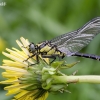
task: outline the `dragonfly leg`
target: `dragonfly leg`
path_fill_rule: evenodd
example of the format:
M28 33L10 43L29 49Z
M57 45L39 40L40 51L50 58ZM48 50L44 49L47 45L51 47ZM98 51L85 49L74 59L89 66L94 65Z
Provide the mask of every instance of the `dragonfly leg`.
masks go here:
M28 60L36 55L36 53L34 53L34 54L30 56L28 54L28 58L22 62L28 61Z
M39 57L36 53L35 57L36 55L36 63L28 65L28 67L34 65L38 64L39 62Z
M52 58L53 59L50 63L50 64L54 62L56 59L56 57L59 55L42 55L43 58Z
M34 53L34 54L30 56L25 60L23 62L27 61L31 58L35 56L36 56L36 63L28 65L28 67L32 65L38 64L39 62L39 58L38 53Z

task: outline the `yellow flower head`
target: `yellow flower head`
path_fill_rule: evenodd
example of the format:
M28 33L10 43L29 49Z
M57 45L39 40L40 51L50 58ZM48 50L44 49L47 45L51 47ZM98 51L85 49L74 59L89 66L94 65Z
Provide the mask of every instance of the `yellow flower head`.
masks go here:
M2 84L9 84L3 89L8 90L8 93L6 95L16 94L13 100L44 100L47 98L48 94L48 92L59 92L63 93L64 92L68 92L67 87L68 85L65 77L66 75L59 70L61 69L70 68L74 66L77 62L71 64L67 64L63 61L57 61L53 62L50 66L49 61L49 59L47 58L42 58L40 54L33 56L34 53L32 52L30 52L29 48L30 44L28 40L21 37L21 42L17 40L17 43L21 49L22 50L15 49L17 48L12 48L12 50L7 48L6 51L9 53L3 52L3 53L5 56L9 58L9 60L3 60L3 65L1 66L0 67L1 68L5 69L5 72L2 73L3 77L7 78L7 80L3 81L0 82ZM36 56L38 56L39 63L37 65L36 63L37 61ZM62 78L63 77L65 78Z
M0 67L1 68L5 69L5 72L2 73L3 77L7 78L7 80L3 81L0 82L2 84L8 84L10 85L6 87L3 89L8 90L8 93L5 95L18 94L16 95L15 95L13 100L45 100L47 98L48 94L48 92L42 88L41 79L41 74L40 76L41 72L39 71L41 68L41 66L39 64L33 67L34 66L28 66L34 64L35 62L35 57L31 58L27 60L26 59L30 56L32 55L29 51L27 47L28 47L29 43L30 44L28 40L23 38L22 36L21 38L21 42L17 40L18 41L16 41L19 46L21 49L22 50L15 49L17 48L12 48L12 50L7 48L6 50L10 53L3 52L3 54L7 57L11 59L7 60L3 60L3 63L5 63L1 66Z

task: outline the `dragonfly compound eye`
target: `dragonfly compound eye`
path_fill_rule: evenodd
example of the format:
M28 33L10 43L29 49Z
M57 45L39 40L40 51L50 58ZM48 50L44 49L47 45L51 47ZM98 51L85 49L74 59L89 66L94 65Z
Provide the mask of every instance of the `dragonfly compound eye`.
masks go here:
M33 43L32 42L29 46L29 52L32 53L36 51L35 44Z

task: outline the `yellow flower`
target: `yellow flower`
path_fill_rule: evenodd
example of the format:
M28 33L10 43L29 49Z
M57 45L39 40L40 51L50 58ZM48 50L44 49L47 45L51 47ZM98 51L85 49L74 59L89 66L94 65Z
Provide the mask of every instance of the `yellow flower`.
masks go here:
M0 82L2 84L7 84L9 85L4 88L4 89L9 91L8 92L6 95L16 94L18 95L15 95L13 100L44 100L46 99L48 95L48 91L43 89L42 87L41 78L41 71L38 70L41 70L41 65L39 64L32 66L36 61L35 62L35 57L29 58L31 59L26 60L28 57L32 55L29 51L28 49L28 45L30 44L28 40L23 38L23 37L20 38L21 42L17 40L18 41L16 41L19 46L21 49L22 50L15 49L17 48L12 48L12 50L7 48L6 51L9 53L3 52L3 56L4 55L10 59L8 60L3 60L3 65L1 66L0 67L1 68L5 69L5 72L2 72L3 77L7 78L7 80L3 81ZM47 58L46 60L48 60Z
M58 93L59 92L63 93L64 92L69 92L67 89L69 82L67 85L67 81L66 79L67 75L66 75L59 70L61 69L70 68L74 66L74 65L78 63L79 62L75 62L71 64L68 64L64 61L58 61L52 62L51 66L49 63L49 58L42 58L41 55L38 54L39 60L38 58L39 62L40 63L36 64L36 54L33 58L32 55L33 55L30 51L29 49L30 43L28 40L21 37L21 42L17 40L16 41L19 46L22 49L20 50L19 50L15 48L10 49L6 48L6 51L9 53L3 52L3 56L4 55L9 58L9 60L5 59L3 61L3 65L1 66L0 67L1 68L5 69L5 72L2 72L2 76L6 78L8 80L2 81L1 80L0 84L5 84L9 85L3 88L9 92L5 95L9 95L16 94L13 99L14 100L44 100L47 98L48 94L48 92Z

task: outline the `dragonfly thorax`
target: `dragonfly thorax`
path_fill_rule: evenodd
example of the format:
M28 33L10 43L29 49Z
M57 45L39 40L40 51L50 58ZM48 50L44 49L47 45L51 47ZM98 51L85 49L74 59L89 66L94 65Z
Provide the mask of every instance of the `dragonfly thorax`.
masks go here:
M59 56L57 57L63 58L65 55L63 52L59 51L56 45L52 45L49 41L44 41L46 42L43 42L39 45L38 45L40 49L40 53L44 58L44 56L47 57L52 57L50 58L54 57Z
M48 58L48 57L52 58L57 56L61 58L63 58L65 55L63 52L59 51L55 45L52 45L49 41L45 41L43 42L42 42L38 44L35 45L34 43L30 43L29 48L29 52L32 53L34 54L32 55L38 55L39 56L40 55L44 58Z

